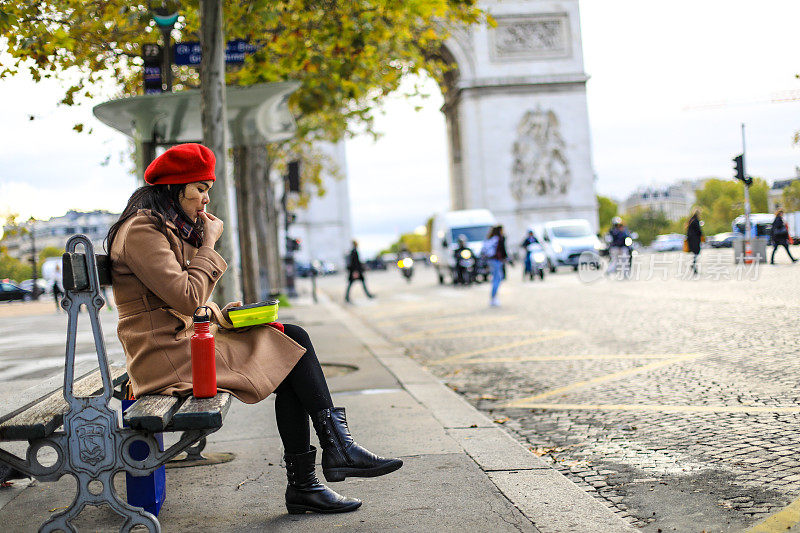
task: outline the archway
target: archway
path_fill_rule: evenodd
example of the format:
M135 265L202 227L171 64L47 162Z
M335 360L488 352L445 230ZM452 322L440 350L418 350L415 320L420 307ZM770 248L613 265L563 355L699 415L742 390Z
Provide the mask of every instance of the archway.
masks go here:
M456 66L448 77L444 105L450 149L451 208L456 209L489 208L512 235L520 235L532 224L560 218L585 218L597 230L597 215L586 94L588 76L584 73L578 0L562 0L558 2L481 2L497 21L496 27L479 26L455 30L442 53L444 58Z

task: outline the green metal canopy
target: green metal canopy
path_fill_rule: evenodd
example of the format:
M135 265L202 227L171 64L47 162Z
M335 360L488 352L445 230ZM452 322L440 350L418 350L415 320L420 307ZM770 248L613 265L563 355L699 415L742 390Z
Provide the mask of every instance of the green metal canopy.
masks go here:
M172 93L150 94L108 101L93 107L93 113L103 123L138 141L149 142L155 138L160 143L169 144L185 142L201 142L202 132L200 105L200 90L193 89ZM226 88L227 114L231 145L237 146L272 143L291 138L296 130L296 125L287 105L288 98L299 86L299 82L289 81L261 84L245 87L230 86Z

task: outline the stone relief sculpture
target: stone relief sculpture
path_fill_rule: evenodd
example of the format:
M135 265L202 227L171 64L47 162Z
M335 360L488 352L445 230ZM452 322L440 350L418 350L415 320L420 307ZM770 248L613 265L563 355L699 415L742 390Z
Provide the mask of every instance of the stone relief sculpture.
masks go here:
M517 138L513 146L513 155L514 159L510 186L513 197L519 202L532 195L539 196L563 195L567 193L572 178L568 162L565 156L565 143L560 133L558 120L554 112L538 110L525 112L517 127Z
M542 57L555 57L569 54L568 20L565 14L545 16L505 19L499 17L496 28L491 32L493 44L492 49L492 56L496 59L518 59Z

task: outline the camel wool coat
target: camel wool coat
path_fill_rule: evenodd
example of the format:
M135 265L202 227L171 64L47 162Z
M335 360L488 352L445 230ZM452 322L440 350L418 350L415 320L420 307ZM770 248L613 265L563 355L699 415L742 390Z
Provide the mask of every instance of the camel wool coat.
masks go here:
M112 265L112 287L119 314L118 335L126 355L128 372L136 398L149 393L171 395L189 395L192 390L190 339L193 334L192 317L197 306L208 305L212 311L211 331L215 337L216 365L218 389L230 392L245 403L255 403L267 397L283 380L306 350L277 329L265 325L234 329L222 314L220 308L208 300L216 283L227 268L226 261L211 247L202 245L199 249L180 238L177 227L167 220L165 229L166 235L159 230L149 210L140 210L121 226L114 240L110 253Z

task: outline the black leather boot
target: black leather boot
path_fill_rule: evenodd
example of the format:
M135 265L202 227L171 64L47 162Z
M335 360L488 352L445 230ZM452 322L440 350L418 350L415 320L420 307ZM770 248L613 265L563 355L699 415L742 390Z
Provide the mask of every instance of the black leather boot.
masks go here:
M306 512L327 513L338 513L354 511L362 504L361 500L342 496L319 482L315 474L316 447L311 446L311 451L299 454L285 454L284 459L286 463L288 482L285 498L287 510L291 514L302 514Z
M348 477L374 477L384 475L399 469L404 463L399 459L389 459L378 456L358 445L354 440L348 428L344 408L332 408L322 410L314 414L312 421L323 450L322 457L323 474L326 480L332 482L341 481Z

